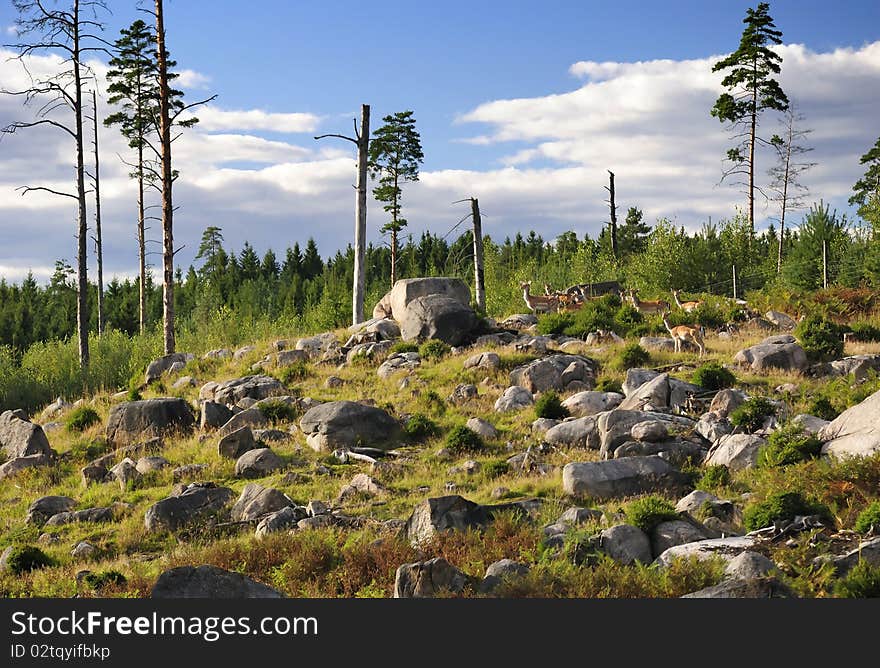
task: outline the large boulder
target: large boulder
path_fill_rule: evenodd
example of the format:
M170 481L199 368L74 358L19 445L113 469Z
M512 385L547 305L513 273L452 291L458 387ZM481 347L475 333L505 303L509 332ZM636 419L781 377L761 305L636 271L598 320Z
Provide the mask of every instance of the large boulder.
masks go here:
M722 465L733 471L737 471L754 467L757 462L759 452L766 444L766 440L760 436L747 434L731 434L721 437L709 451L706 465Z
M846 410L819 431L818 438L823 442L822 453L840 458L848 456L870 456L880 451L880 423L877 418L880 413L880 390L871 395L860 403Z
M866 379L871 372L876 372L880 371L880 355L876 354L865 354L861 355L850 356L830 362L828 366L829 370L832 375L844 376L853 375L855 380L860 382Z
M372 314L372 319L380 319L393 318L391 303L391 291L389 290L376 304L373 309Z
M233 416L231 409L224 405L213 401L204 401L201 406L200 427L201 431L206 431L220 428L230 420Z
M106 431L107 440L115 444L125 444L139 439L156 437L176 433L185 433L191 431L195 424L195 419L189 405L183 398L157 398L138 401L120 403L111 408Z
M553 445L568 447L576 447L594 449L599 449L599 438L595 417L584 417L564 421L546 431L542 440Z
M481 418L474 417L467 420L466 427L487 441L491 441L496 439L500 436L498 430L489 422Z
M423 278L404 279L396 281L390 292L389 303L391 311L389 315L400 323L403 319L405 312L412 302L420 298L430 296L439 296L447 298L465 306L469 306L471 298L470 290L466 283L459 278L437 277Z
M534 398L531 392L522 387L517 386L513 386L506 389L496 401L493 408L497 412L505 412L521 410L534 404Z
M621 403L620 408L638 409L652 405L656 410L676 410L685 406L689 396L702 392L704 388L650 369L633 368L627 371L627 375L622 387L627 398Z
M743 552L750 550L756 546L758 540L751 536L737 536L739 537L718 538L686 543L669 548L659 555L654 563L665 568L670 565L674 559L695 557L702 560L715 556L721 557L724 561L728 562Z
M661 413L635 410L625 410L618 408L598 415L597 424L600 440L600 453L604 459L610 458L616 448L630 440L632 428L637 424L647 421L660 421L669 427L677 426L686 429L692 428L695 423L688 418Z
M466 369L476 369L483 368L491 370L499 367L501 363L500 357L497 353L491 352L484 352L473 355L464 361L463 368Z
M109 522L114 519L113 507L95 507L77 511L66 511L57 513L51 517L46 522L46 526L58 526L73 523L96 523Z
M438 557L424 562L409 563L401 565L396 571L393 598L432 598L442 593L447 594L460 594L471 580L465 573L448 563L445 559Z
M318 360L326 353L339 345L335 335L331 331L317 335L298 339L294 347L295 351L304 351L307 356L313 360Z
M50 465L53 461L51 457L41 454L35 454L22 457L16 457L0 465L0 480L13 476L25 470L33 467Z
M591 358L576 355L564 354L555 354L512 369L510 376L511 385L522 387L532 393L543 392L549 390L563 390L570 382L579 381L590 387L594 385L597 368L597 363Z
M237 460L235 466L235 475L244 478L259 478L264 477L279 469L283 468L284 464L283 460L269 448L256 448L248 451L241 455Z
M563 469L563 492L569 496L604 500L658 491L677 493L685 491L689 486L689 478L661 458L654 456L637 456L604 461L580 463L576 462L567 464Z
M454 347L464 343L478 324L478 317L469 305L451 297L440 295L429 295L412 300L407 306L399 319L402 339L406 341L416 340L439 339Z
M231 510L231 517L233 521L249 521L258 519L276 512L284 508L296 505L286 494L279 490L265 487L257 483L249 483L244 488L241 494Z
M235 496L234 490L224 487L219 487L211 483L191 483L179 495L168 497L159 501L148 509L145 514L145 526L148 531L163 530L175 530L195 522L211 518L221 512Z
M730 414L746 401L747 397L742 391L730 388L719 390L715 395L709 407L709 412L716 414L721 418L728 418Z
M244 427L248 427L252 429L259 429L268 426L268 420L265 415L257 405L237 413L233 414L231 418L218 429L217 435L222 438L239 430Z
M790 330L794 329L796 325L796 321L786 314L775 310L770 310L764 315L765 319L778 328L785 330Z
M390 415L381 409L349 401L337 401L322 404L312 408L304 414L300 421L300 428L306 436L308 445L318 451L329 451L360 446L374 447L384 450L390 450L397 446L402 433L401 425Z
M685 595L680 598L709 598L758 599L781 598L797 598L796 594L786 585L776 578L769 577L743 579L737 578L729 578L716 585L705 588Z
M71 511L76 505L76 501L72 497L54 495L41 497L37 499L29 505L24 523L28 524L42 525L50 518L59 513Z
M232 406L236 405L240 400L246 397L258 400L289 394L281 382L271 376L261 375L253 375L223 382L213 388L212 397L201 397L205 398L211 398L216 402Z
M237 459L247 452L255 449L259 447L254 436L253 432L249 426L244 426L236 430L221 437L218 443L218 452L220 456L231 459Z
M33 455L41 455L52 457L54 453L40 425L32 423L19 417L11 411L0 412L0 448L8 459Z
M755 345L737 352L733 359L734 363L743 366L748 366L755 371L769 371L774 369L803 372L808 366L808 361L804 349L799 345L794 337L789 335L771 336Z
M640 528L626 524L622 524L605 529L599 534L598 543L599 549L613 559L625 565L630 565L637 561L647 565L652 560L651 543L649 538Z
M624 398L624 396L615 392L583 391L575 394L564 400L562 404L574 417L585 417L593 415L616 408Z
M282 593L239 573L229 571L210 565L202 565L197 567L185 566L170 569L159 576L151 591L150 598L171 599L203 598L211 599L285 598Z
M427 499L414 508L403 529L403 533L415 547L431 540L438 533L451 530L465 531L471 528L482 528L490 522L490 515L485 507L457 495Z
M656 557L672 547L709 539L716 536L694 521L683 519L661 522L651 531L651 544L652 554Z
M265 516L259 522L255 530L255 536L260 538L272 533L295 528L299 521L306 519L307 515L305 508L298 506L289 505Z
M419 352L404 352L402 353L395 353L389 356L380 366L377 371L377 377L384 379L388 379L394 374L399 371L410 371L421 366L421 358Z
M152 361L148 366L146 370L144 383L147 384L159 379L163 374L169 371L174 364L181 364L185 365L194 359L194 355L187 353L172 353Z

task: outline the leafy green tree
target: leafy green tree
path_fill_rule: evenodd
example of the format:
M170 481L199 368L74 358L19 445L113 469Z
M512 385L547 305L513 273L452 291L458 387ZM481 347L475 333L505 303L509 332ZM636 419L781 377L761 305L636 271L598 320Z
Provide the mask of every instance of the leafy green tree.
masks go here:
M379 184L373 191L375 198L384 204L383 209L391 215L391 220L382 227L381 232L391 234L391 285L395 283L397 278L398 234L407 224L407 220L401 216L402 200L402 183L419 181L419 167L424 157L421 145L420 136L415 127L415 121L412 110L388 115L383 118L384 125L375 130L369 148L369 161L368 166L372 179L379 179Z
M769 4L761 2L756 9L749 8L743 22L746 26L742 34L740 45L736 51L714 64L711 71L729 70L721 84L728 90L718 97L710 113L722 123L729 123L739 144L727 152L727 159L732 165L723 172L722 181L729 177L744 176L748 178L747 183L736 182L747 186L748 206L748 219L751 232L754 233L755 165L755 155L756 145L770 143L757 135L758 118L767 109L782 111L788 110L789 100L773 76L780 73L782 57L772 50L770 46L782 44L782 32L777 30L769 13Z
M789 253L789 257L783 267L783 276L794 286L805 289L819 289L823 283L823 245L825 250L829 283L834 281L838 272L839 262L844 253L848 238L845 218L838 218L836 211L829 211L829 207L821 202L812 206L800 227L797 239Z
M849 200L850 204L859 206L858 213L862 218L870 223L874 232L875 242L880 231L880 137L874 146L860 158L860 164L868 166L865 173L856 183L853 187L854 194Z
M223 250L223 241L222 228L215 226L209 226L204 230L199 248L195 259L201 259L205 261L200 271L201 277L209 279L213 283L217 278L222 267L220 264L221 254Z
M633 254L642 253L647 248L651 227L643 222L643 212L638 207L630 207L627 213L625 221L618 231L618 245L620 257L623 258Z

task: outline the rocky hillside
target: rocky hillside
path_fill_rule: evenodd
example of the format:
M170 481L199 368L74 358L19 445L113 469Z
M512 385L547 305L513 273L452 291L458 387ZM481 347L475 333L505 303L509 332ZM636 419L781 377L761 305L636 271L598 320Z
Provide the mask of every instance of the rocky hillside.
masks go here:
M36 416L10 410L0 415L0 592L3 596L426 597L436 596L647 597L780 597L871 596L880 594L880 433L876 423L880 399L880 357L869 345L847 342L847 356L817 364L790 331L794 323L773 312L732 332L706 333L707 354L675 353L672 339L653 337L630 342L596 332L583 339L536 335L534 315L514 315L501 322L484 322L469 308L469 294L444 279L414 280L388 294L386 315L348 330L162 358L148 365L141 390L104 393L70 403L61 398Z

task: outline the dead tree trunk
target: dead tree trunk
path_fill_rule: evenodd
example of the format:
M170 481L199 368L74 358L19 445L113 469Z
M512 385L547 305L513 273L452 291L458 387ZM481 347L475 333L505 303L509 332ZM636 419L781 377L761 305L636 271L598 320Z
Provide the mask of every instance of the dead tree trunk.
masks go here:
M484 277L484 267L483 244L481 224L481 218L478 200L477 198L471 198L473 225L474 261L476 302L479 310L484 313L486 309Z
M72 43L72 63L74 78L74 102L78 212L78 269L77 324L79 356L82 369L87 370L90 360L88 334L89 315L87 265L87 243L88 233L85 185L82 90L80 38L79 0L75 0L72 25L73 36Z
M617 226L617 222L615 198L615 186L614 181L615 177L614 173L608 170L609 176L609 185L606 189L610 195L609 201L610 211L610 227L611 247L613 256L617 259L618 253Z
M94 170L95 203L96 209L95 217L96 223L95 232L97 276L97 329L99 336L103 333L104 325L104 314L103 303L104 299L103 286L103 257L101 211L100 188L100 178L98 132L98 116L96 98L96 92L92 89L92 96L94 119Z
M160 146L161 154L163 253L163 330L164 352L167 355L175 352L175 339L174 322L175 318L174 295L174 283L173 208L172 190L173 180L171 153L170 91L169 90L163 14L163 0L155 0L157 51L157 60L159 75Z
M138 221L137 234L139 257L139 333L143 335L145 331L146 313L146 261L145 216L144 193L143 142L138 145Z

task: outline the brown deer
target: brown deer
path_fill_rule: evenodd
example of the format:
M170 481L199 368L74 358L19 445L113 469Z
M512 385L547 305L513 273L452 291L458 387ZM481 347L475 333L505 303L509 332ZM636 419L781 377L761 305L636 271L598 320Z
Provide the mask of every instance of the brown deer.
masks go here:
M646 314L661 313L670 309L669 303L663 300L649 301L644 301L638 298L638 290L632 289L628 291L628 295L633 306L641 313Z
M579 295L566 293L562 293L558 297L559 302L558 307L558 312L574 311L579 310L584 306L584 300Z
M527 282L523 282L519 285L523 291L523 297L526 304L536 315L539 313L548 313L556 311L558 307L559 301L556 297L535 295L530 294L531 281Z
M705 351L705 347L701 325L679 325L674 327L670 326L668 319L669 312L665 310L662 314L662 319L665 327L673 339L675 347L675 352L682 352L682 342L690 342L695 344L699 350L699 357L702 358Z
M680 290L676 289L671 292L678 307L688 313L692 312L703 304L702 300L682 302L680 300Z

